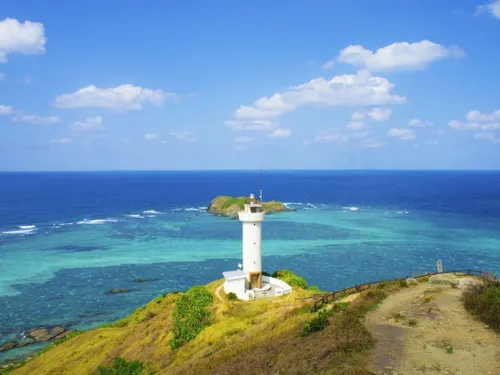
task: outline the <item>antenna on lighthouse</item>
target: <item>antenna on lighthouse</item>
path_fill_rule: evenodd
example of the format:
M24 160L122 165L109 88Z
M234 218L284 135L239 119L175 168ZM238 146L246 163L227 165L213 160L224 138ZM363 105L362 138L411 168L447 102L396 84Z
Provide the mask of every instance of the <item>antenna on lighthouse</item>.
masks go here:
M259 198L261 203L263 202L263 198L262 181L262 166L260 169L260 191Z

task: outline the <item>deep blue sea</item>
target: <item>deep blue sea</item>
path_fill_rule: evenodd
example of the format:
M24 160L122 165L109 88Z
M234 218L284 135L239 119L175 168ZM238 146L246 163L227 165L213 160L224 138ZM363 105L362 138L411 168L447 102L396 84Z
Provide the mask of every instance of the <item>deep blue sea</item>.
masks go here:
M263 227L263 268L269 272L281 268L292 269L323 290L333 290L358 283L434 271L438 259L442 259L445 270L473 268L500 273L500 172L400 171L266 171L260 176L259 172L144 172L0 173L0 344L21 337L26 330L42 326L63 325L73 328L90 328L125 316L157 295L222 278L222 271L235 269L241 260L241 225L237 220L210 215L204 209L216 195L238 195L258 194L261 179L265 200L278 199L297 211L267 215ZM0 361L18 356L32 349L27 348L0 354ZM128 287L130 293L106 295L107 290ZM138 278L156 279L145 283L133 282Z

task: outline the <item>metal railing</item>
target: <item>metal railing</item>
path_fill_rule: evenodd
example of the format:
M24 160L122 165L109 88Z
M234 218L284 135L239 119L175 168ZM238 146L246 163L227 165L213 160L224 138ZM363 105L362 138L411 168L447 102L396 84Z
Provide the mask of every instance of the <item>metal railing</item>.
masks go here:
M467 269L465 270L455 270L443 272L431 272L415 276L409 276L398 278L369 282L362 284L356 284L355 286L331 292L320 294L316 294L309 297L303 297L297 299L314 299L314 303L311 309L312 312L315 312L321 308L327 303L339 298L343 298L352 294L364 291L369 289L373 286L386 282L394 282L403 281L409 278L419 279L439 274L458 274L468 276L484 276L496 278L494 274L489 272L485 272L480 270Z

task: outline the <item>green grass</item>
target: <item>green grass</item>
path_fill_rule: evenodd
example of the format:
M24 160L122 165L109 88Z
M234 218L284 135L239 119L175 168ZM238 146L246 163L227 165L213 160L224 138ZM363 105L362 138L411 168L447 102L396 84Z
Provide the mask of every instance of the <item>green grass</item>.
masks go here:
M299 334L300 337L304 337L308 336L313 333L320 331L324 329L328 323L328 319L332 316L339 313L346 311L350 305L348 302L337 302L329 308L323 309L318 312L317 315L310 320L305 322L303 327Z
M299 276L293 272L292 271L283 269L284 270L280 270L273 272L272 277L279 279L285 282L293 288L294 287L303 288L301 289L306 289L308 285L305 279Z
M411 319L408 321L408 325L411 326L416 326L418 324L417 320L413 319Z
M237 295L233 292L231 292L227 294L227 299L231 301L235 301L239 299L238 298Z
M144 372L144 365L139 361L128 361L120 357L117 357L110 366L99 366L97 370L97 375L142 375Z
M211 325L212 319L211 311L207 308L213 304L213 296L204 286L194 286L177 300L173 313L174 324L173 331L173 337L170 345L172 349L176 349L192 340L206 327Z
M487 278L481 278L477 283L469 286L464 290L463 299L465 308L472 314L487 324L493 329L500 332L500 281Z

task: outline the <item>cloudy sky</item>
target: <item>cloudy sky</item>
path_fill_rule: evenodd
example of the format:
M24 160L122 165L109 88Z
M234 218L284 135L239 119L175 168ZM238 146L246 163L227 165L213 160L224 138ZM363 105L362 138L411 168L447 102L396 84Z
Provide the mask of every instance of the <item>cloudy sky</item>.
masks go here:
M0 9L0 170L203 169L450 169L500 169L500 0L436 0L241 1L207 0L159 1L51 1L3 0Z

